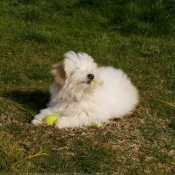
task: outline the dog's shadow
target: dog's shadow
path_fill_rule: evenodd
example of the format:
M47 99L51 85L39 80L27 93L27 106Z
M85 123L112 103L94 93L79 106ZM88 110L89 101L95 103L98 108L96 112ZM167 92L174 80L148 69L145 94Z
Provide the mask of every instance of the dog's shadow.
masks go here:
M39 112L39 110L40 110L46 107L47 102L48 104L49 98L49 92L39 91L41 90L31 91L20 91L19 90L15 91L5 92L3 95L3 97L7 99L15 102L14 105L17 104L15 105L21 109L21 110L25 111L31 115L30 119L32 117L32 113L35 114Z

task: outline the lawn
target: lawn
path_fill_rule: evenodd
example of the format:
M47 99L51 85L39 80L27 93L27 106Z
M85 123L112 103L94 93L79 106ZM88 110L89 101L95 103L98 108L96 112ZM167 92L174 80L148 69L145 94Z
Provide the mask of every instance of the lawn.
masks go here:
M128 175L144 174L157 175L170 175L175 174L175 71L175 2L171 0L136 0L132 1L114 0L44 0L40 1L34 0L0 0L0 7L0 173L12 173L16 174L29 173L63 173L76 174L80 173ZM30 125L32 119L47 102L49 98L49 87L54 78L50 73L51 65L57 63L61 60L64 53L71 50L78 52L85 52L92 56L100 66L112 66L121 69L128 74L135 86L139 89L140 97L140 103L131 115L103 124L102 128L91 127L59 130L53 126L41 126L37 127Z

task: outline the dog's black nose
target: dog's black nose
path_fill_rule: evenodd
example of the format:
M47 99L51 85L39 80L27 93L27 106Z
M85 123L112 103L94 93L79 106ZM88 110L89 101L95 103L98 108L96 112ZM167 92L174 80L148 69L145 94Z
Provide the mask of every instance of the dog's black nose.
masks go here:
M88 74L87 77L91 80L95 79L94 78L94 75L92 74Z

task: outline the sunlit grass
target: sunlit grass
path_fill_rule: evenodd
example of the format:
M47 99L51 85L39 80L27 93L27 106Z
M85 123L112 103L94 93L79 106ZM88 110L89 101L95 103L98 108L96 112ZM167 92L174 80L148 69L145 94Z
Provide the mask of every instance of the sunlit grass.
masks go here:
M0 127L0 158L0 173L85 173L132 174L174 174L175 140L174 142L175 126L174 108L175 100L175 70L175 44L174 40L175 22L175 2L171 0L148 0L140 1L106 0L102 1L96 0L60 0L43 1L31 0L1 0L0 5ZM71 129L59 130L53 127L44 126L34 127L29 124L32 118L40 109L44 108L49 99L49 86L53 79L50 73L51 65L60 61L63 54L70 50L77 52L86 52L91 55L100 66L108 65L123 69L138 88L140 93L140 103L133 113L120 120L115 120L105 124L100 128L91 127L80 129Z

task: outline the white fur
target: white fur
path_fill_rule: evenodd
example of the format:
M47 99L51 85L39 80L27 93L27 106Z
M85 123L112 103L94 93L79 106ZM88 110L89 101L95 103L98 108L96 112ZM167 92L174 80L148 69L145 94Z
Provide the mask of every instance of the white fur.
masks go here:
M55 81L52 85L50 89L51 94L51 98L47 108L40 111L40 113L31 121L35 125L42 124L44 118L49 114L60 114L60 119L58 119L55 125L59 128L72 127L79 127L88 126L96 124L100 124L109 120L113 118L120 118L131 112L134 108L138 101L138 91L133 85L130 80L127 76L122 70L111 67L102 67L98 68L93 59L88 55L84 53L75 53L71 51L64 54L64 69L66 73L66 79L64 84L60 89ZM87 76L89 74L94 74L94 84L89 84ZM56 75L57 73L54 69L52 72Z

